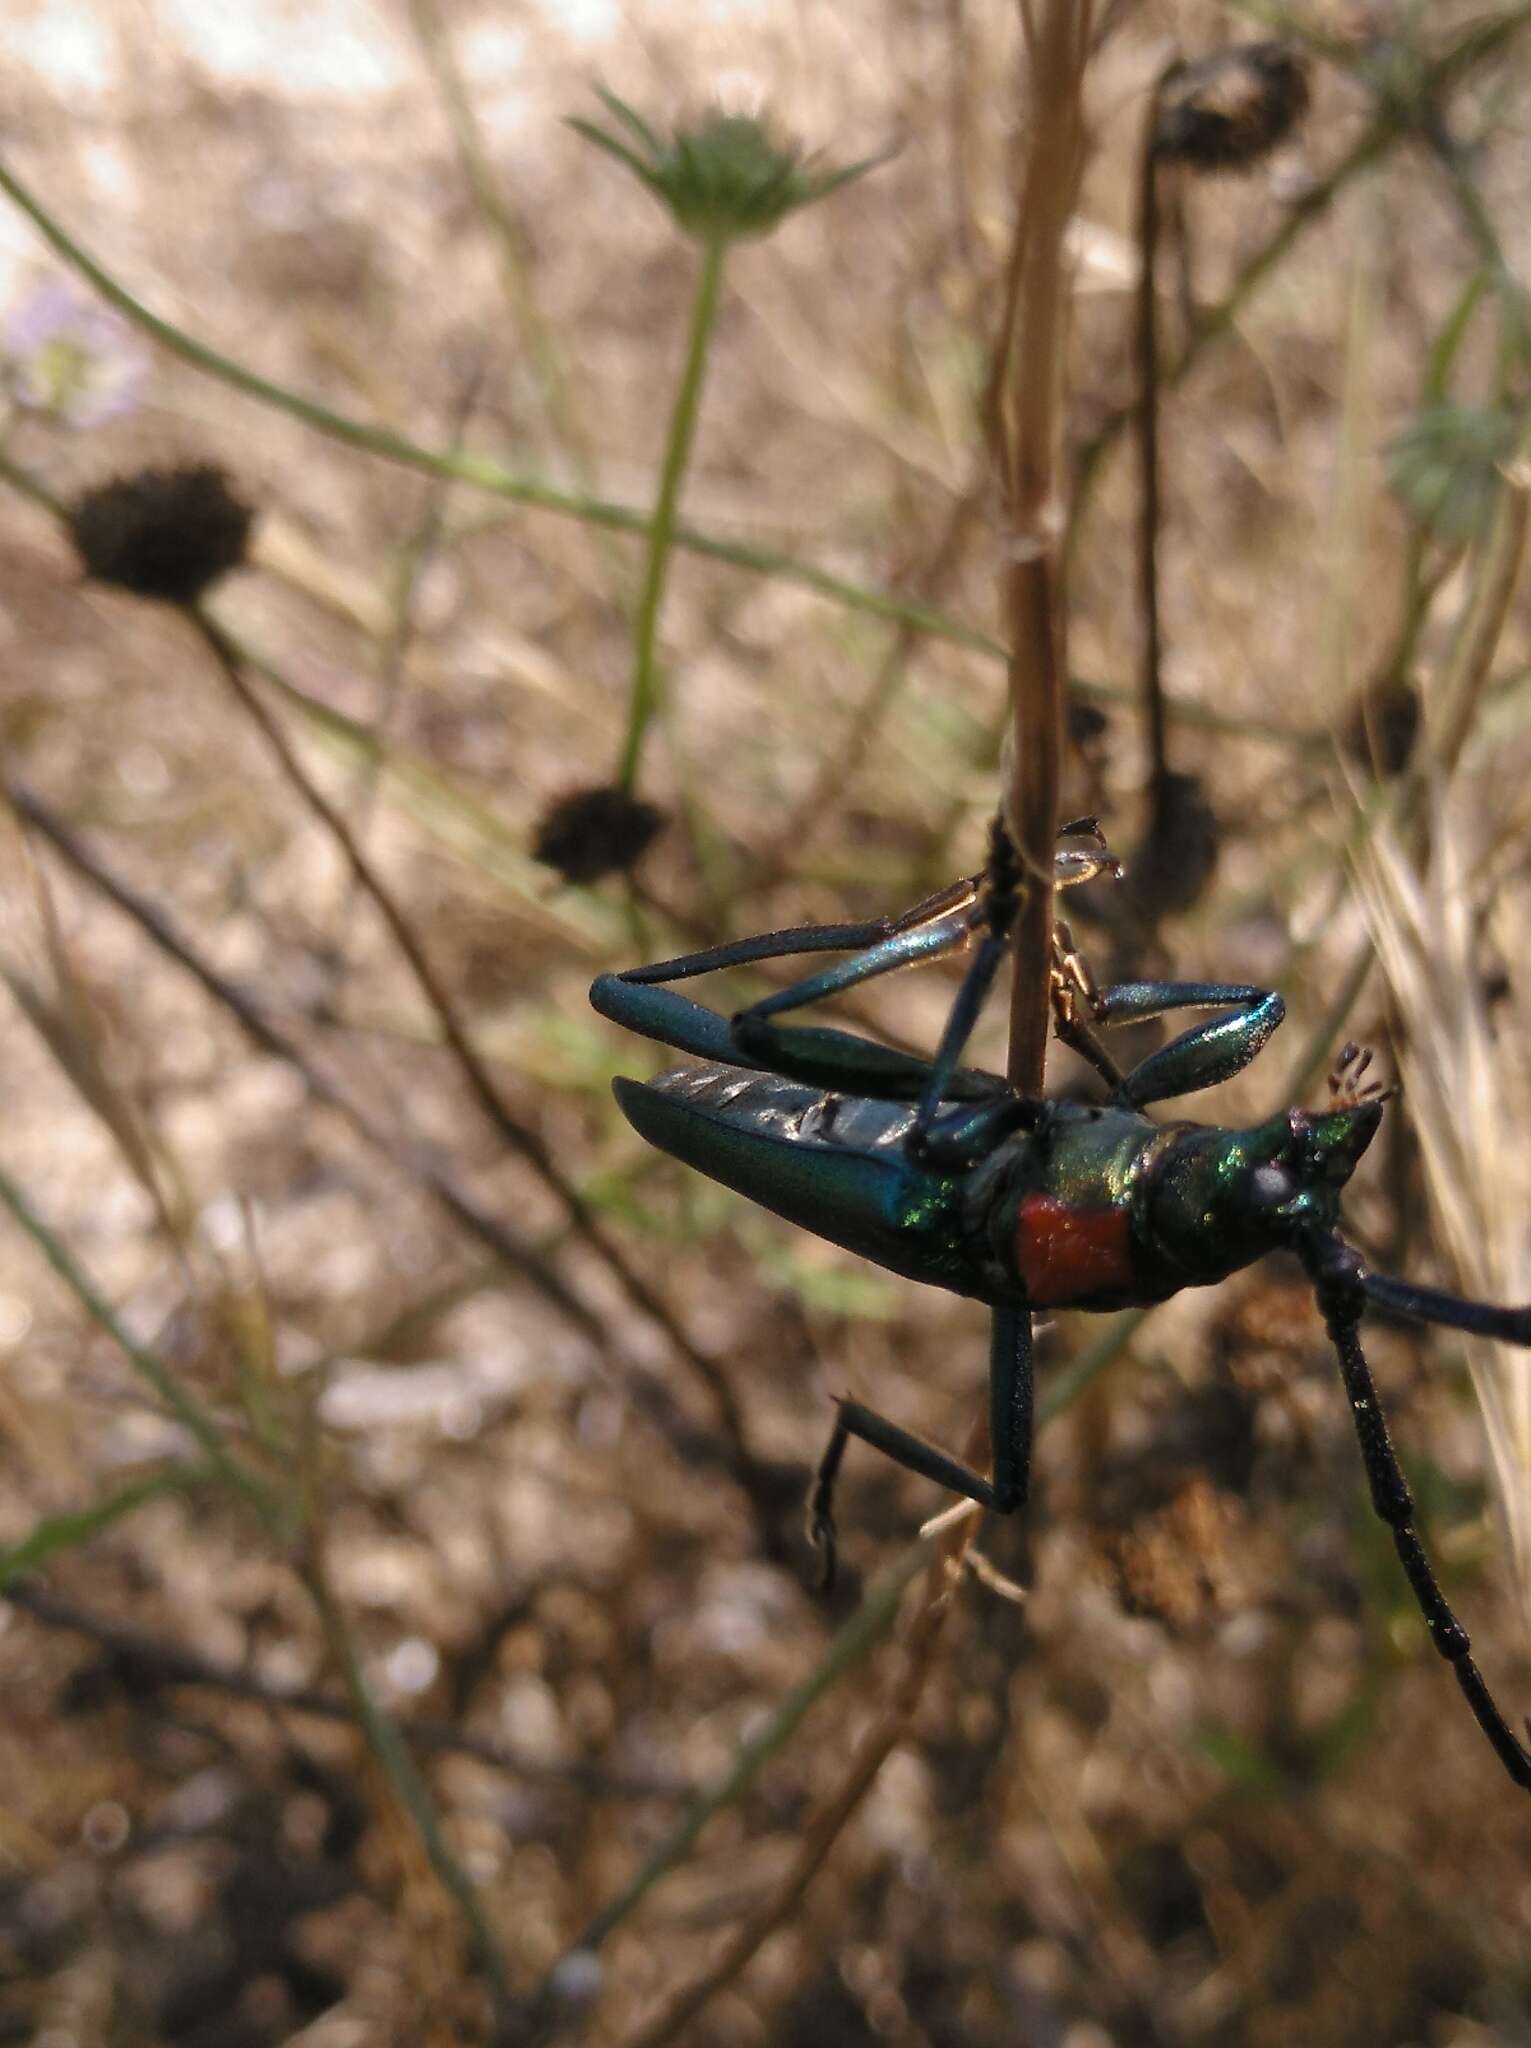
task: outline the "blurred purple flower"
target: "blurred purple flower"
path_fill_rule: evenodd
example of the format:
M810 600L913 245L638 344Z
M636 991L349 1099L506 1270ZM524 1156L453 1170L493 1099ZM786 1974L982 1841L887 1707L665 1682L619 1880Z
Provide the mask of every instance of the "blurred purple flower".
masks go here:
M0 366L13 399L22 407L50 415L60 424L85 430L136 409L150 368L149 355L126 322L109 309L78 294L67 282L56 279L43 283L12 308L0 328Z

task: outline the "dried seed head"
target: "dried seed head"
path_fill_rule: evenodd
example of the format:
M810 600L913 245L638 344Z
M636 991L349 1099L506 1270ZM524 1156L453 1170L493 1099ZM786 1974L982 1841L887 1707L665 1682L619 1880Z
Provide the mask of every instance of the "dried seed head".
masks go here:
M600 786L573 791L556 801L540 822L532 845L536 860L556 870L567 883L586 884L613 872L631 870L664 827L667 815L660 809L614 786Z
M1414 684L1401 678L1367 685L1359 694L1352 712L1343 729L1342 742L1350 756L1384 780L1397 775L1407 766L1421 722L1420 693Z
M1287 45L1272 41L1236 46L1194 63L1175 68L1160 84L1154 130L1154 155L1162 162L1183 163L1204 171L1239 171L1253 166L1285 139L1305 113L1309 99L1307 71L1302 58Z
M1093 760L1101 754L1108 740L1110 727L1107 715L1095 705L1071 696L1066 708L1066 726L1068 741L1088 760Z
M1152 786L1148 830L1129 867L1129 883L1135 902L1156 917L1185 911L1199 899L1210 882L1218 859L1220 833L1216 816L1197 776L1166 770Z
M174 604L192 605L212 584L243 561L253 516L218 465L202 464L163 469L147 468L93 488L79 499L67 520L74 543L88 577Z

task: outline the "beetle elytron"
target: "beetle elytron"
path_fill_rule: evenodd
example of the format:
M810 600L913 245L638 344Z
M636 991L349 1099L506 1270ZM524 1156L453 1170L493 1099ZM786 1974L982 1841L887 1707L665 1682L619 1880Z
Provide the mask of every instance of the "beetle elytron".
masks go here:
M1437 1651L1448 1661L1478 1722L1516 1784L1531 1790L1531 1757L1496 1707L1414 1530L1411 1497L1390 1442L1358 1333L1366 1305L1514 1344L1531 1345L1531 1310L1491 1306L1372 1273L1338 1234L1340 1192L1378 1128L1384 1097L1360 1081L1366 1060L1347 1047L1332 1078L1330 1111L1284 1110L1249 1130L1150 1119L1149 1105L1222 1082L1252 1061L1283 1018L1280 995L1251 985L1145 981L1095 989L1060 922L1051 971L1055 1029L1104 1076L1112 1093L1105 1107L1023 1096L1003 1078L959 1064L1007 946L1022 877L1006 832L996 823L987 871L943 890L898 919L786 929L596 980L590 998L600 1013L704 1062L614 1086L622 1110L644 1138L774 1212L897 1273L987 1302L994 1311L990 1374L992 1474L987 1477L858 1402L842 1401L811 1499L810 1528L829 1584L834 1572L833 1485L849 1437L859 1437L909 1469L1002 1514L1026 1500L1032 1422L1031 1311L1141 1307L1228 1276L1277 1248L1300 1258L1337 1352L1376 1512L1387 1525ZM982 932L932 1062L840 1030L778 1025L780 1013L964 946ZM826 950L850 955L726 1019L663 985L717 969ZM1187 1010L1216 1011L1122 1074L1090 1029ZM1059 836L1087 834L1095 847L1058 853L1056 879L1064 886L1115 868L1091 820L1078 820Z

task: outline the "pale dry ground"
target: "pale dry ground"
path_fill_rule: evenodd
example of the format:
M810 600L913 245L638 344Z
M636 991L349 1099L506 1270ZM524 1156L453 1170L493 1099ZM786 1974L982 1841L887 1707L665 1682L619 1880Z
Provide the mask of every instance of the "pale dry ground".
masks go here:
M1316 1320L1291 1274L1180 1298L1135 1338L1131 1353L1044 1438L1029 1538L997 1528L985 1541L1035 1591L1025 1610L964 1592L916 1738L845 1833L805 1912L688 2037L702 2043L1419 2043L1441 2048L1531 2040L1525 1801L1511 1793L1426 1644L1366 1509L1354 1444ZM625 1388L622 1343L709 1429L713 1416L659 1333L637 1324L588 1254L552 1256L619 1337L594 1345L520 1278L485 1277L482 1253L48 856L6 830L0 957L46 986L40 876L114 1088L173 1157L193 1214L205 1289L265 1298L286 1389L314 1395L337 1591L386 1704L494 1739L552 1775L455 1756L430 1763L450 1837L526 1990L677 1811L568 1771L696 1785L812 1670L855 1590L935 1505L928 1490L866 1454L850 1461L840 1516L853 1585L827 1612L807 1589L807 1558L766 1556L732 1482L678 1458ZM450 20L498 171L535 252L535 287L603 495L640 505L651 491L693 265L654 205L562 124L601 79L661 121L717 92L762 97L807 141L845 159L901 138L901 154L865 181L737 256L708 387L687 514L697 524L915 589L977 461L971 395L1004 230L1012 24L1005 8L454 6ZM390 735L498 819L501 839L387 780L366 839L467 1007L513 1104L602 1202L643 1270L728 1372L753 1444L791 1467L780 1531L796 1546L796 1486L853 1386L880 1406L956 1443L978 1393L984 1316L874 1274L642 1154L605 1082L649 1070L643 1048L597 1023L583 1002L597 970L687 939L657 913L640 942L616 888L559 892L524 860L550 798L617 754L632 544L459 487L414 608ZM403 7L1 4L0 141L6 159L100 258L166 318L335 408L445 446L463 381L482 365L468 445L567 484L572 476ZM347 1732L207 1689L165 1686L151 1667L0 1606L0 2041L307 2046L485 2039L462 1936L387 1788ZM557 1230L557 1205L504 1150L426 1040L432 1025L376 923L178 620L84 587L49 521L0 496L0 712L9 769L255 990L378 1113L533 1236ZM1167 413L1170 686L1229 715L1325 731L1385 651L1395 624L1406 531L1378 457L1417 401L1425 360L1471 266L1458 223L1423 157L1405 150L1346 191ZM918 638L901 689L853 781L784 847L786 869L747 883L838 750L893 636L793 586L682 557L662 633L711 874L672 829L645 869L663 902L733 933L895 906L980 855L1002 673L962 648ZM21 425L8 451L64 494L145 460L223 461L262 514L256 566L216 607L298 686L364 720L382 701L379 644L399 551L439 500L427 481L336 446L160 357L145 408L73 438ZM43 1583L71 1606L278 1685L330 1683L312 1609L288 1563L213 1489L156 1502L62 1558ZM244 1429L229 1341L191 1297L120 1150L17 1010L6 1035L0 1157L142 1337ZM0 1229L0 1544L83 1505L181 1444L31 1248ZM1187 732L1177 763L1205 776L1225 825L1216 891L1143 957L1121 934L1121 964L1261 981L1314 933L1347 817L1344 774L1268 742ZM834 1781L886 1674L875 1659L603 1950L604 1975L563 2038L614 2044L757 1903ZM1378 1328L1372 1342L1450 1589L1512 1718L1531 1700L1526 1635L1483 1492L1489 1465L1451 1343ZM1097 141L1084 204L1074 377L1081 434L1128 389L1131 171L1141 94L1177 32L1193 50L1248 32L1211 4L1131 10L1093 80ZM1496 1058L1470 1161L1494 1211L1510 1208L1525 1131L1494 1105L1524 1100L1525 707L1513 688L1495 700L1462 771L1466 868L1501 884L1484 955ZM1321 70L1304 138L1249 182L1189 195L1197 291L1212 300L1366 108L1357 87ZM1077 558L1074 665L1102 682L1133 673L1129 466L1112 459ZM1349 903L1285 981L1291 1022L1257 1070L1216 1099L1235 1121L1278 1100L1362 928ZM1354 1206L1365 1244L1449 1281L1409 1146L1378 1144ZM1499 114L1478 183L1522 275L1529 250L1523 69L1499 64L1473 104ZM1133 717L1119 708L1074 799L1101 807L1111 838L1131 848L1144 756ZM982 503L939 602L987 627L995 617L992 522ZM867 998L900 1039L928 1045L951 985L937 975ZM53 270L32 229L0 205L0 298ZM327 788L357 805L355 767L313 742L305 755ZM1466 592L1446 584L1420 662L1428 680ZM1389 1022L1374 980L1346 1029L1379 1038ZM464 1297L389 1335L409 1306L461 1281ZM1496 674L1526 660L1526 612L1517 602ZM675 798L665 745L651 753L650 793ZM1470 346L1463 384L1482 390L1490 353ZM1055 1363L1093 1330L1066 1320Z

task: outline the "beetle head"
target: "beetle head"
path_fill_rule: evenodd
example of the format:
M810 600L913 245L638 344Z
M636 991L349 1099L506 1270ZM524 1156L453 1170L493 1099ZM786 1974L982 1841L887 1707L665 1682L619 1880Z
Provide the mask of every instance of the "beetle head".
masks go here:
M1149 1214L1155 1235L1181 1266L1198 1279L1217 1279L1267 1252L1337 1228L1340 1194L1379 1126L1383 1104L1369 1100L1320 1113L1289 1109L1254 1127L1239 1131L1191 1126L1169 1151L1157 1175Z

